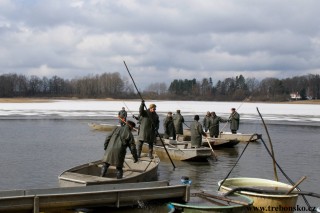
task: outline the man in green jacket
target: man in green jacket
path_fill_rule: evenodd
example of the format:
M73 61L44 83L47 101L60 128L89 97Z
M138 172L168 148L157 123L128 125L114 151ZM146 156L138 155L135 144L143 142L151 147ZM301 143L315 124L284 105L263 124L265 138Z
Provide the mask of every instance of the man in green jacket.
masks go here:
M168 112L166 117L163 122L164 132L164 138L168 139L171 138L174 140L176 140L176 134L175 127L173 121L172 112Z
M141 154L142 146L144 142L148 143L149 147L149 150L148 155L150 159L153 159L153 145L155 142L157 134L159 127L159 117L156 112L156 105L151 103L149 107L146 111L145 108L145 104L143 99L142 101L139 110L140 121L140 125L138 139L138 145L137 150L138 154L138 158L140 158Z
M201 147L202 141L202 136L208 137L207 136L207 135L203 130L201 123L199 121L199 115L195 115L194 117L194 121L192 122L190 127L191 133L191 147L193 148L197 148Z
M124 106L123 108L122 106L122 111L121 109L118 113L119 122L121 126L125 126L126 125L125 121L127 120L127 113Z
M176 138L178 141L179 136L182 135L183 135L183 128L184 118L181 114L180 110L177 110L175 115L174 113L173 120L176 134Z
M232 134L236 134L238 129L239 129L240 117L241 116L237 113L235 108L232 108L231 110L231 114L230 114L228 122L229 120L230 124L230 129L232 133Z
M207 132L209 128L209 122L211 117L211 113L208 111L206 115L203 120L203 127L205 132Z
M135 127L135 123L131 121L127 121L125 126L117 127L113 130L111 134L106 137L104 145L105 154L104 155L102 161L104 164L101 170L101 177L105 176L107 172L109 166L112 165L116 166L117 172L117 179L121 179L123 175L123 166L125 158L126 152L128 146L134 159L134 163L138 162L137 152L135 143L134 138L131 131Z
M219 131L219 123L222 122L224 122L222 123L229 121L226 119L224 119L219 116L217 116L215 112L211 112L211 117L209 123L209 127L210 137L214 137L216 138L218 137L220 132Z

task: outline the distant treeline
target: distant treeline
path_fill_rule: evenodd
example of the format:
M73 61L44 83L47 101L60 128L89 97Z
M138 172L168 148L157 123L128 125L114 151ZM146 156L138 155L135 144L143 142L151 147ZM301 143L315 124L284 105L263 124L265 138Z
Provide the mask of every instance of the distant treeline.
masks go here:
M260 81L254 78L245 78L241 75L234 78L227 78L222 81L220 79L214 86L212 78L205 78L200 81L196 79L174 79L169 86L165 83L154 83L149 85L142 91L140 91L145 99L188 100L227 101L286 101L294 98L305 99L320 99L320 75L310 74L308 75L284 79L270 78L266 78ZM132 84L128 79L122 78L118 72L113 73L104 73L100 75L91 75L79 78L69 80L56 76L50 78L33 76L28 77L24 75L12 74L6 74L0 75L0 97L59 97L92 98L122 98L131 99L139 98Z

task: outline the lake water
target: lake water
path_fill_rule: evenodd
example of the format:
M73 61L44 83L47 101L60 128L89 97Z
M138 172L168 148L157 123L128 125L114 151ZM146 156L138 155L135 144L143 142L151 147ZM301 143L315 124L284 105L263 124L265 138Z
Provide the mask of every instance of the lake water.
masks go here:
M91 131L88 126L88 122L99 122L116 123L117 121L114 116L124 103L118 101L114 108L102 109L98 108L84 111L80 109L57 109L53 112L48 109L41 109L24 104L20 104L18 109L14 107L8 109L8 105L0 104L0 185L0 190L58 187L58 176L65 170L80 164L100 159L104 152L103 147L104 139L108 133L104 132ZM313 115L306 109L306 116L303 115L304 107L296 105L297 115L281 114L282 119L273 119L278 117L277 110L278 105L274 105L274 114L268 112L267 126L273 145L277 161L288 176L296 183L303 176L307 176L306 180L299 185L302 190L320 193L319 177L320 173L320 143L319 139L320 125L318 114ZM170 180L171 184L179 183L181 176L188 176L192 181L192 189L218 190L217 182L225 178L245 147L246 143L240 143L234 148L215 151L218 157L218 161L210 160L206 163L198 163L174 161L176 170L169 161L161 161L158 180ZM272 161L261 141L254 143L250 143L237 165L232 172L229 177L254 177L270 179L274 179ZM261 121L257 115L253 116L255 112L246 112L242 105L238 110L241 116L241 109L243 109L243 114L246 119L241 120L239 132L248 133L261 133L264 140L268 145L269 141ZM179 107L185 115L187 125L192 119L194 113L199 113L201 120L207 109L200 110L197 108L194 112L183 107L183 102L179 102ZM320 199L307 197L311 206L320 206ZM277 169L280 181L288 183L285 177ZM166 110L170 108L169 104L163 113L159 112L162 121ZM299 198L298 205L306 206L303 200ZM129 209L124 212L137 212L137 210ZM171 104L171 111L175 111ZM221 124L221 128L225 125Z

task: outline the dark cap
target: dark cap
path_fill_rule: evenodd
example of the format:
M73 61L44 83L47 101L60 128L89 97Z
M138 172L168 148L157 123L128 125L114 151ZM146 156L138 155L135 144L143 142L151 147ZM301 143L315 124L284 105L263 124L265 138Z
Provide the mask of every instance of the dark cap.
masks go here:
M199 115L195 115L194 117L195 118L193 119L198 121L199 119Z

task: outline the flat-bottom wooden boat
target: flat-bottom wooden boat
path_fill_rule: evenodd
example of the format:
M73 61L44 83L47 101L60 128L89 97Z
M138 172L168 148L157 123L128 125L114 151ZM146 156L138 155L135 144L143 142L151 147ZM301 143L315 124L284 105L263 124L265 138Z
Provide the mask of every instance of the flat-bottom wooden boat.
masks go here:
M230 140L218 138L208 138L209 141L212 148L214 149L227 148L231 148L237 145L240 141L235 139L236 140ZM202 146L210 147L209 146L207 139L203 138Z
M70 212L71 209L89 209L92 213L95 208L108 207L118 207L138 205L138 201L163 200L172 199L186 202L189 200L190 192L190 188L186 185L169 185L169 181L151 181L153 182L133 183L109 184L87 186L85 187L70 187L58 188L36 189L18 190L0 191L0 212L10 213L17 212L17 213L32 212L36 213L43 212ZM71 211L75 213L79 211Z
M111 131L116 127L119 125L110 124L102 123L88 123L88 125L92 130L103 131Z
M211 148L205 147L195 148L191 148L191 143L189 142L179 142L174 140L168 139L162 139L170 156L172 160L189 161L207 161L208 157L212 156L212 152ZM161 142L157 141L157 145L154 145L154 149L155 153L159 156L160 159L168 159L168 156ZM142 151L144 152L148 152L148 144L144 143Z
M115 183L128 183L139 182L152 181L157 179L157 173L158 167L160 160L156 154L152 160L147 157L143 157L136 163L132 162L134 161L132 155L126 155L123 171L123 179L116 179L116 169L113 165L109 167L107 173L104 177L100 177L101 172L101 168L103 164L100 160L93 162L87 163L70 169L63 172L59 177L59 184L61 187L74 186L81 186L102 184Z
M211 193L202 192L196 193L191 194L190 201L186 203L180 203L170 202L169 206L175 208L170 212L197 213L208 213L206 212L215 213L244 213L249 212L247 207L252 205L253 201L252 199L246 196L241 195L237 195L223 196L216 193Z
M253 133L241 133L233 134L230 132L220 132L220 133L218 137L219 139L230 140L238 140L241 142L254 142L260 139L262 135L261 134ZM191 136L191 134L190 129L187 128L183 130L183 136L184 140L190 140Z
M227 140L239 140L241 142L254 142L260 139L262 135L261 134L251 133L241 133L233 134L230 132L220 132L219 136L217 137L219 138Z
M252 205L258 209L253 209L249 212L270 212L270 208L278 209L278 212L293 212L293 210L296 206L298 195L296 194L288 194L290 195L282 194L284 195L278 194L267 194L251 192L241 191L240 193L253 199L254 203ZM247 187L261 189L269 189L276 190L289 191L292 187L291 185L280 182L275 181L266 179L254 178L240 177L242 178L229 178L224 181L222 180L218 182L221 191L226 192L230 191L234 188L243 187ZM282 207L282 211L278 208ZM293 191L297 191L296 189Z

